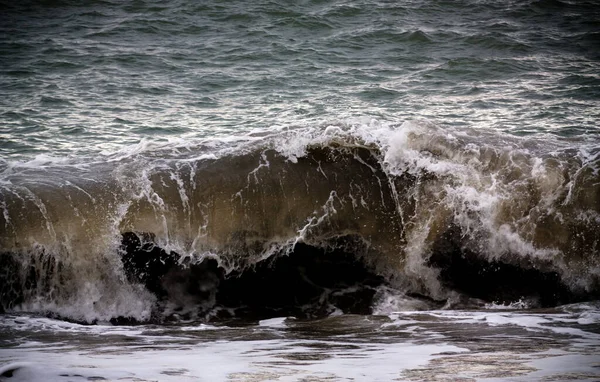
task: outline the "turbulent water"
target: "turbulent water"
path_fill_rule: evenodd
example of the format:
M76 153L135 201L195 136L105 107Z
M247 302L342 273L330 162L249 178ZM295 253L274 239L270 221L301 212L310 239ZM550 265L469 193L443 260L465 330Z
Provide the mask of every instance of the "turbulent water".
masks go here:
M167 1L28 2L2 5L0 24L0 339L0 378L75 380L106 378L241 380L346 380L597 379L600 375L598 328L600 279L600 3L592 1L408 1L195 2ZM222 365L211 371L170 364L147 373L137 357L175 357L188 353ZM79 359L85 367L46 358L47 346ZM380 374L370 374L347 359L384 366ZM103 335L115 341L114 349L103 346ZM288 367L276 360L290 352ZM85 358L96 352L103 356L94 362ZM566 361L553 368L552 356Z

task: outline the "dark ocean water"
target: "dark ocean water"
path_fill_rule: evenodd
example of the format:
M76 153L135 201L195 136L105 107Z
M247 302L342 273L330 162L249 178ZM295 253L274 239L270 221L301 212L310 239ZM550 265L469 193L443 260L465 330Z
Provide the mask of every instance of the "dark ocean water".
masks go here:
M600 33L599 1L282 1L173 1L46 1L2 3L0 9L0 349L0 380L185 380L365 380L598 380L600 351Z
M599 111L600 12L597 2L575 1L404 1L197 2L101 1L90 2L48 1L4 4L0 16L2 158L30 158L39 154L59 156L111 151L143 139L164 140L175 137L198 138L220 134L240 135L253 129L337 122L354 117L398 121L423 117L441 125L492 129L519 135L547 133L565 137L597 135Z

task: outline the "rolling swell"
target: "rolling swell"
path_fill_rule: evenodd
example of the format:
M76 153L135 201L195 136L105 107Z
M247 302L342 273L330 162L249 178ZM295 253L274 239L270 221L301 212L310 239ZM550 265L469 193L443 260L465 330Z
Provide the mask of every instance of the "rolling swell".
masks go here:
M401 126L380 127L333 126L323 129L293 131L260 138L228 150L202 145L197 148L140 151L102 161L42 162L9 166L3 173L0 249L1 304L4 310L35 311L81 321L112 320L116 322L183 319L259 318L286 315L317 317L339 311L347 313L378 313L392 296L416 296L432 307L457 304L509 303L523 299L533 306L547 306L598 297L598 256L600 192L598 172L599 151L592 146L575 148L559 141L537 141L466 131L442 130L428 123L407 123Z

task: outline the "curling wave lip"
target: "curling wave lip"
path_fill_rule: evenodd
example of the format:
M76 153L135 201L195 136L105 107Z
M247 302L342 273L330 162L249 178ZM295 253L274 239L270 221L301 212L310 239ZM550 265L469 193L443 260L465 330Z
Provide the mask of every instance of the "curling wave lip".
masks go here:
M13 166L2 174L0 216L3 280L2 304L5 310L45 311L82 321L108 320L123 316L142 322L165 312L165 301L175 304L172 310L203 311L218 304L214 298L223 279L250 275L250 270L286 256L298 257L299 244L330 260L334 251L350 255L361 268L384 281L362 287L385 286L438 303L461 304L462 298L509 304L525 298L534 306L549 306L597 297L599 267L597 257L599 203L598 168L600 149L592 144L576 147L549 137L534 140L468 130L443 129L422 120L393 126L373 121L286 130L264 136L260 134L228 141L203 141L184 150L179 144L154 146L143 144L127 155L118 154L112 160L77 163L76 157L60 162ZM213 260L216 272L201 273L207 278L192 297L185 290L185 281ZM343 294L342 280L334 281L336 293ZM127 234L137 238L138 244L125 240ZM375 292L365 302L372 306Z

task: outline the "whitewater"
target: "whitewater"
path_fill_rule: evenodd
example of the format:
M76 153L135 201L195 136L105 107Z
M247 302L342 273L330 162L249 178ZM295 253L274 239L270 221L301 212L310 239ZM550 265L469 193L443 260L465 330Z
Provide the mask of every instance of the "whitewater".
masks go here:
M64 1L7 5L0 17L0 234L0 381L160 380L261 381L460 381L598 380L600 376L600 178L598 6L597 2L533 1L498 3L485 1L433 2L233 2L227 3L98 1L85 5Z

